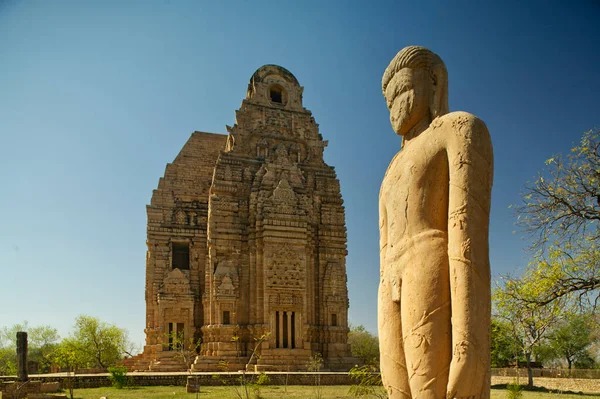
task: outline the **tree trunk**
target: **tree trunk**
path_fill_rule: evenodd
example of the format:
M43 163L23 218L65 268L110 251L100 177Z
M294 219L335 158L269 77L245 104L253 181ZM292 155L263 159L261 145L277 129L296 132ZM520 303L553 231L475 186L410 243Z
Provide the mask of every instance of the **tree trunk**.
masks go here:
M526 360L528 375L528 385L527 385L529 389L533 388L533 375L531 365L531 352L527 351L529 352L525 352Z

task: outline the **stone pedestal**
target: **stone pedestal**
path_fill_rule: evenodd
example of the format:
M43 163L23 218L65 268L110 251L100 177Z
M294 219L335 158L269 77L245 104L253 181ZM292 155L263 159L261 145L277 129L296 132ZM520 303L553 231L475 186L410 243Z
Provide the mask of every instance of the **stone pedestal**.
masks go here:
M187 378L186 391L188 393L199 393L201 388L200 383L200 379L194 376L190 376Z

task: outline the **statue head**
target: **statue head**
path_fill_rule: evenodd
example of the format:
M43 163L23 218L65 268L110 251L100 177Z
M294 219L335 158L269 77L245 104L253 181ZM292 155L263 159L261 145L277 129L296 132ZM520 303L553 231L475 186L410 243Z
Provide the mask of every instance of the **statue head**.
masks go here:
M390 120L393 128L397 134L404 136L416 125L424 120L429 124L435 118L448 113L448 90L447 73L444 63L438 55L423 47L417 46L408 46L401 50L394 58L386 69L382 81L382 90L390 112Z

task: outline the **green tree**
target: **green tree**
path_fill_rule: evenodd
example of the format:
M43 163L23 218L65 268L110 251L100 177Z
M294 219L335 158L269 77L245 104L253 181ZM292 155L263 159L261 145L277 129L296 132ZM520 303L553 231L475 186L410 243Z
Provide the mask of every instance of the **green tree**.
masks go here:
M67 377L63 384L64 388L68 389L71 399L74 399L74 371L86 364L86 360L84 357L85 350L81 347L82 343L72 338L64 338L53 353L52 356L52 361L67 371Z
M81 343L71 338L64 338L57 347L52 356L52 362L69 371L75 371L79 368L85 366L87 362L84 355L84 351L81 347Z
M596 339L593 334L593 328L594 320L591 314L574 314L569 316L555 327L548 336L549 346L553 351L556 357L560 357L566 361L570 371L574 365L580 363L586 363L590 358L589 349Z
M29 328L28 332L29 348L29 359L38 363L38 368L40 372L45 373L50 371L50 366L52 362L52 354L59 344L60 338L57 330L48 325Z
M17 375L16 357L16 353L13 348L5 347L0 347L0 375Z
M10 327L4 327L0 329L0 374L12 375L16 373L16 333L19 331L24 331L28 333L28 359L37 363L39 367L39 372L48 372L50 367L51 360L51 356L58 344L60 337L57 330L48 325L30 327L26 320L22 323L16 324Z
M520 279L512 278L507 279L503 286L497 288L494 292L493 298L495 302L495 313L494 317L505 322L510 329L515 341L519 346L525 358L528 371L528 387L533 388L532 362L534 358L536 349L540 346L545 336L560 319L563 309L563 302L559 300L543 305L539 304L535 299L539 291L534 281L524 277Z
M362 360L365 364L377 367L378 369L380 356L379 353L379 342L378 337L370 333L363 325L355 326L351 326L348 336L348 343L350 344L352 356L356 357Z
M496 317L493 317L491 323L491 367L498 367L496 368L507 367L512 362L518 359L522 352L520 342L515 339L512 327L509 323Z
M547 160L545 168L534 182L527 184L522 194L522 204L515 208L518 217L517 224L523 231L531 234L533 241L530 248L535 257L528 267L529 274L537 279L539 286L539 294L532 298L540 304L546 304L561 298L576 300L578 304L595 306L600 296L600 250L597 245L600 240L600 136L598 130L591 130L584 134L579 144L572 148L568 155L557 155Z
M79 315L76 320L73 332L70 338L70 348L79 351L80 364L84 367L105 368L114 364L123 358L124 354L130 355L132 345L128 338L128 334L126 330L105 322L101 321L97 318L85 315Z
M22 331L27 325L26 321L21 324L16 324L9 328L5 326L0 329L0 375L17 375L16 356L16 331Z

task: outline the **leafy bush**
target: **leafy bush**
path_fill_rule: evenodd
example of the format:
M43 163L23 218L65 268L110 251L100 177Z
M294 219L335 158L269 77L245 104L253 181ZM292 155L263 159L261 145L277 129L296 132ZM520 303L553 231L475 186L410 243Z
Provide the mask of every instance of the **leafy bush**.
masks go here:
M365 396L371 396L382 399L387 398L387 392L383 387L380 373L376 372L375 367L371 365L365 365L363 366L355 366L349 371L349 375L356 383L351 386L349 392L350 395L358 397Z
M307 364L307 371L315 373L314 392L313 394L315 399L320 399L323 397L322 393L321 380L321 376L320 371L322 367L323 363L323 357L319 352L315 352L310 358Z
M118 389L122 389L123 387L127 386L129 381L127 375L127 371L128 371L127 367L123 366L113 366L107 368L110 374L109 379L111 382L112 386Z
M348 343L351 346L352 356L360 359L365 363L377 367L379 366L379 361L380 357L379 350L379 339L368 331L366 329L362 324L356 327L352 326L348 334Z
M267 385L270 383L270 379L268 375L264 372L261 372L258 376L256 380L256 385Z
M508 395L508 399L521 399L523 396L523 386L513 381L513 383L511 383L507 384Z

